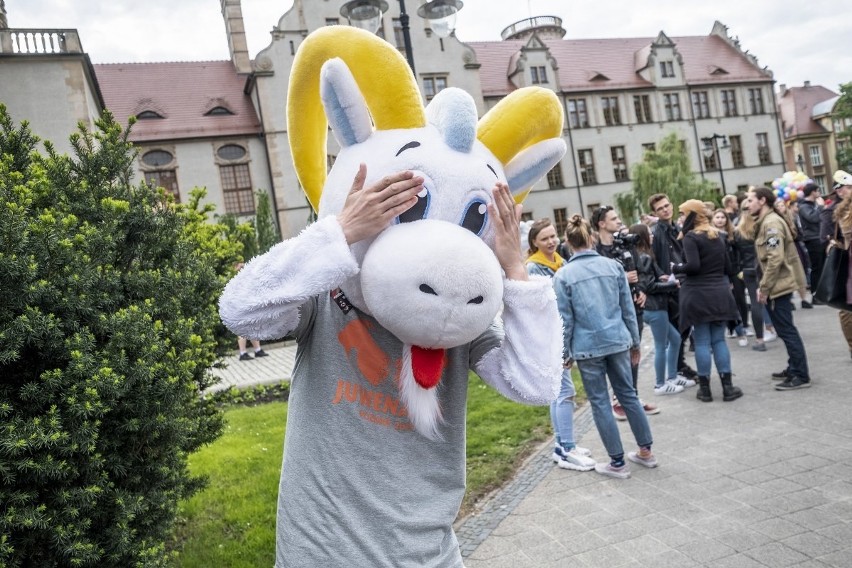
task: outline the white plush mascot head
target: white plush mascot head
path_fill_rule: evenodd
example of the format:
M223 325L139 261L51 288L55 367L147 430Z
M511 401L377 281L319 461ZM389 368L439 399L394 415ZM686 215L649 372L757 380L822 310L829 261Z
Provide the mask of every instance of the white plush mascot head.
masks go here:
M424 109L414 76L398 51L375 35L351 27L331 26L310 34L301 45L294 62L288 96L288 134L296 170L307 197L321 218L340 213L360 164L367 164L366 186L391 173L409 169L426 179L417 204L374 238L351 245L352 251L362 267L358 275L340 287L354 305L372 316L404 343L399 392L417 431L434 439L441 414L435 390L441 379L447 349L470 342L486 330L501 308L503 289L501 268L493 252L494 233L486 207L493 199L491 191L497 181L506 182L518 201L524 197L531 186L561 159L566 149L561 137L563 112L554 92L539 88L523 88L509 95L478 121L474 101L466 92L453 88L444 89ZM330 172L326 175L327 131L329 122L341 149Z

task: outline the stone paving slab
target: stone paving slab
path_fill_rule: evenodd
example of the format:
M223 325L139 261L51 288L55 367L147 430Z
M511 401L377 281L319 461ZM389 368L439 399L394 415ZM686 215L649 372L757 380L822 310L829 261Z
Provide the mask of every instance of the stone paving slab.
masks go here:
M646 469L631 463L633 476L630 480L609 479L592 472L576 472L557 469L549 459L550 445L543 446L512 482L470 517L456 526L467 568L595 566L620 567L711 566L715 567L852 566L852 411L852 360L841 334L835 309L819 306L812 310L796 310L795 318L807 347L813 383L812 388L789 392L774 391L770 373L784 368L787 355L780 340L768 344L768 352L760 353L728 343L733 359L734 383L745 391L743 398L727 403L721 401L721 386L716 375L711 381L715 402L697 402L694 387L677 396L652 396L653 377L646 329L645 355L640 372L640 394L661 406L663 412L650 418L660 468ZM578 438L599 459L607 459L587 406L576 414ZM628 426L622 422L620 428L626 451L635 445Z
M233 353L224 359L224 367L211 369L213 373L221 380L208 390L213 392L234 387L241 388L254 385L274 383L291 379L293 367L295 362L296 344L291 341L277 343L263 344L262 349L269 355L266 357L256 358L246 361L239 361L239 352L235 349ZM249 351L253 351L250 346Z

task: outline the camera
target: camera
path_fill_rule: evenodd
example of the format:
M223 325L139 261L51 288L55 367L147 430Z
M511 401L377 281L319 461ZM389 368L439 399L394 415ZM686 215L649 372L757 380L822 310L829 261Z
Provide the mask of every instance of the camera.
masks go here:
M620 232L613 234L613 243L611 252L612 258L621 264L625 272L637 270L634 254L636 246L640 239L639 235L627 233ZM636 284L630 284L631 293L634 298L638 295L639 290Z
M640 238L637 234L619 232L614 234L613 235L613 247L616 248L623 249L635 247L638 243Z

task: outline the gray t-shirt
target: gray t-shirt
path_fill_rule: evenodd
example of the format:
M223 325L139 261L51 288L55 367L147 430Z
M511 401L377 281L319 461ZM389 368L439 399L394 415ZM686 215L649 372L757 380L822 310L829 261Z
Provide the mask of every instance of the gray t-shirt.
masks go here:
M496 324L473 342L447 351L447 365L438 388L443 418L440 433L444 441L431 441L413 430L400 399L397 383L401 365L402 343L369 316L354 308L345 314L327 293L302 304L297 331L298 347L292 382L278 506L276 568L386 567L391 568L417 567L456 568L463 566L453 525L465 490L466 399L469 369L488 351L500 345L502 333Z

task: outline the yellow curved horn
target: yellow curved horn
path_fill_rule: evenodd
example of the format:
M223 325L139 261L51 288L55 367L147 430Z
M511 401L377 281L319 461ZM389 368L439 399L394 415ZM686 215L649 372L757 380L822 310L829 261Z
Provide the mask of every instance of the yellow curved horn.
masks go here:
M476 137L505 165L522 150L542 140L561 137L563 125L563 111L558 99L553 91L539 87L526 87L512 92L504 98L479 120Z
M291 72L287 103L287 127L289 144L297 176L313 209L317 211L327 172L326 156L328 124L320 97L320 70L325 62L333 58L340 58L348 66L360 88L378 130L417 128L426 125L425 111L416 81L406 61L397 49L375 35L360 29L344 26L328 26L315 31L304 40L295 57Z

